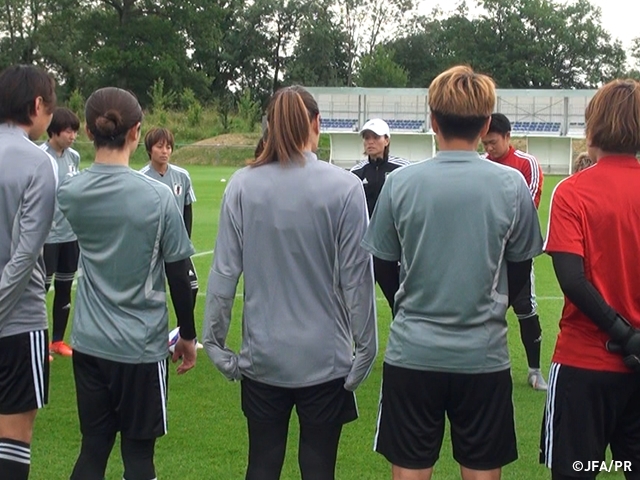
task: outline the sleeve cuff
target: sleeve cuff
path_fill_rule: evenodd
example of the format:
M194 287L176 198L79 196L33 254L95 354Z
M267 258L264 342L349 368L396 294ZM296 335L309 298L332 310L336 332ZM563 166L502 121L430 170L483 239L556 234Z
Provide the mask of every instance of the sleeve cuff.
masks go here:
M400 261L400 255L395 253L383 252L379 250L363 240L361 243L362 248L363 248L374 256L380 259L390 261Z

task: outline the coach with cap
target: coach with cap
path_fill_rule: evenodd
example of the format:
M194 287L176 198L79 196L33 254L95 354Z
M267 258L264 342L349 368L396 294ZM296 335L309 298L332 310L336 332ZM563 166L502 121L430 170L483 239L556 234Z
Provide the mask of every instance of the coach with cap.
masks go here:
M388 124L383 119L375 118L366 122L360 131L363 141L365 158L350 170L361 179L365 191L368 211L370 216L372 215L379 195L388 174L396 169L409 164L408 160L398 157L389 155L390 143L390 132ZM394 311L394 297L399 287L399 272L398 263L382 260L374 257L374 268L375 280L380 286L384 295L388 302L392 312Z

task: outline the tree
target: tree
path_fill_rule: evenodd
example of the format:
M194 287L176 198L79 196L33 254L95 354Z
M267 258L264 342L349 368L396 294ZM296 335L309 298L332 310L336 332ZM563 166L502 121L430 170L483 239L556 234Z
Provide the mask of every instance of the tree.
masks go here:
M164 5L158 2L131 0L104 0L87 11L78 24L87 71L83 72L82 88L89 90L109 85L131 90L138 96L143 105L147 105L150 99L148 93L155 80L162 77L165 89L180 91L187 86L191 87L189 63L185 38L175 30Z
M37 43L36 36L41 25L44 20L50 6L55 8L55 2L51 0L5 0L0 8L0 70L12 64L20 63L29 64L37 60Z
M393 52L385 47L377 47L372 54L364 55L361 61L358 72L358 86L365 87L378 87L397 88L406 87L408 79L407 72L393 60Z
M482 51L496 51L493 57L489 55L479 61L480 65L492 73L500 86L515 88L581 88L596 87L604 81L619 75L622 71L626 58L624 51L618 41L613 42L609 34L601 25L601 12L587 0L578 0L564 5L552 0L482 0L487 13L483 16L475 42Z
M631 55L633 62L632 67L626 74L627 78L632 78L640 81L640 37L637 37L632 40Z
M347 51L349 62L347 84L351 85L358 59L364 54L373 54L375 48L381 41L386 39L390 32L395 32L407 13L415 7L413 0L343 0L337 2L335 7L341 20L341 28L348 34Z
M214 98L216 102L229 93L229 87L236 83L239 72L244 70L246 60L253 56L248 44L255 40L253 27L245 23L245 8L243 0L172 0L167 6L167 10L176 30L185 39L191 72L206 83L206 94L200 89L191 87L201 98L206 96Z
M348 80L349 58L347 51L349 39L347 33L341 29L336 14L329 7L332 2L330 1L318 2L310 9L301 23L299 38L293 51L287 63L285 82L289 84L296 83L311 86L345 86Z
M407 36L387 45L396 51L396 61L410 73L409 85L428 84L438 72L454 63L466 63L478 70L491 75L500 88L592 88L623 73L626 56L619 41L613 41L601 24L600 11L586 0L579 0L566 4L550 0L481 0L485 13L476 19L470 20L464 4L453 14L445 18L438 14L420 24Z
M456 11L446 16L438 9L434 9L428 17L420 17L414 18L407 35L392 41L386 44L389 49L395 52L394 60L405 69L408 75L408 87L426 88L439 73L454 65L464 63L470 63L469 59L476 56L472 39L476 36L477 20L469 20L467 7L463 2Z
M301 22L305 14L312 5L313 1L303 0L254 0L253 5L247 10L247 16L254 19L255 28L261 37L261 43L266 49L266 55L261 59L266 62L271 80L270 93L277 90L281 82L281 75L294 48Z

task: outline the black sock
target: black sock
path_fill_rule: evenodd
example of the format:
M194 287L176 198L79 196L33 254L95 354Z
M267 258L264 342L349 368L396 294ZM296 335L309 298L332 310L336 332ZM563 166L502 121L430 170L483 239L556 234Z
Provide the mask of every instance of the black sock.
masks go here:
M308 426L300 425L300 441L298 458L301 475L302 480L333 480L335 477L335 471L338 446L342 428L342 425L332 426Z
M53 304L53 319L52 342L62 341L64 338L70 312L70 308L72 281L60 281L56 279L54 283L55 288L55 292Z
M288 427L288 418L286 421L269 423L256 422L248 420L249 444L249 457L246 475L246 480L279 480L285 456Z
M152 480L156 478L154 462L155 439L139 440L135 440L124 437L121 437L121 452L124 465L124 480Z
M31 451L28 443L6 438L0 438L0 466L1 478L4 480L27 480L29 476Z
M519 319L520 327L521 339L525 349L529 368L534 369L540 369L541 334L541 328L538 314L530 316L530 317Z
M116 436L115 432L112 434L83 436L82 441L80 454L77 460L70 478L72 480L103 480L108 460L115 441Z

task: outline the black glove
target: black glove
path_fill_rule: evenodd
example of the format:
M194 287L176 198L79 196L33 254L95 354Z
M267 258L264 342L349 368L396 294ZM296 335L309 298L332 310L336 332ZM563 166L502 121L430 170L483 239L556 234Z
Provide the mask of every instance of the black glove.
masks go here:
M611 340L607 342L606 347L608 351L620 353L624 356L623 360L626 366L636 372L640 372L640 330L632 327L626 319L618 314L616 320L607 332L611 336Z

